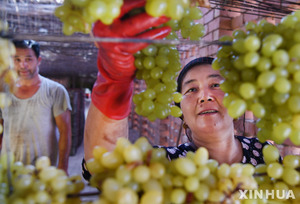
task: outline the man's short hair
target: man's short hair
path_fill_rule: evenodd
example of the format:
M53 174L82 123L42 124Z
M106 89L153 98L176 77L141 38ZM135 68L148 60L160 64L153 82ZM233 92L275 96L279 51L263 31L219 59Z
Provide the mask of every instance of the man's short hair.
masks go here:
M13 43L16 48L27 49L32 49L34 52L37 58L39 58L40 54L40 47L39 43L35 42L37 41L29 40L13 40Z

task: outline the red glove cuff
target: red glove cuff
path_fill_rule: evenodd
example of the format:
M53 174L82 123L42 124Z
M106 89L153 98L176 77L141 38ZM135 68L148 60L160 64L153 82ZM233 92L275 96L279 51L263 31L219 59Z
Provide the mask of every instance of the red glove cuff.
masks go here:
M131 104L133 92L133 80L127 81L122 82L118 81L109 80L105 78L99 73L98 74L97 79L94 85L91 97L93 103L103 114L112 119L119 120L126 118L129 114L131 109Z

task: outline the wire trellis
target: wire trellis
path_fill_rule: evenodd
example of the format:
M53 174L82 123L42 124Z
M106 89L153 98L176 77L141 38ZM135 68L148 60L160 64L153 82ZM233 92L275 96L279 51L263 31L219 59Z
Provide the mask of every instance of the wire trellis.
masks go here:
M264 17L271 17L275 18L280 19L290 13L300 8L300 4L298 0L244 0L209 0L212 5L212 8L215 9L226 10L226 11L250 14L259 16Z

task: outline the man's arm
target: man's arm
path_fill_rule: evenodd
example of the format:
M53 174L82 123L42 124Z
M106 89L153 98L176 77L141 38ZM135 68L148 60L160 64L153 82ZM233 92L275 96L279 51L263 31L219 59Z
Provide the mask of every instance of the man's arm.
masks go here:
M59 157L58 168L61 169L63 169L67 174L68 167L68 163L71 146L71 139L72 141L71 134L71 114L69 110L66 110L66 111L56 117L55 118L56 124L58 128L60 134L59 143Z

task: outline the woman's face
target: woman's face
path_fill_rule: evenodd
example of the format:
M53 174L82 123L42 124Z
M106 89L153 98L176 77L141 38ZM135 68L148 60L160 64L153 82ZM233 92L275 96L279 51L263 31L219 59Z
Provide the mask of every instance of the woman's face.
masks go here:
M224 106L222 102L224 97L224 92L220 89L220 85L224 79L218 71L212 69L211 65L197 65L187 72L182 82L182 89L183 99L181 102L181 107L183 114L185 122L194 133L200 132L203 133L210 133L215 130L222 130L233 124L233 119L228 115L227 110Z

